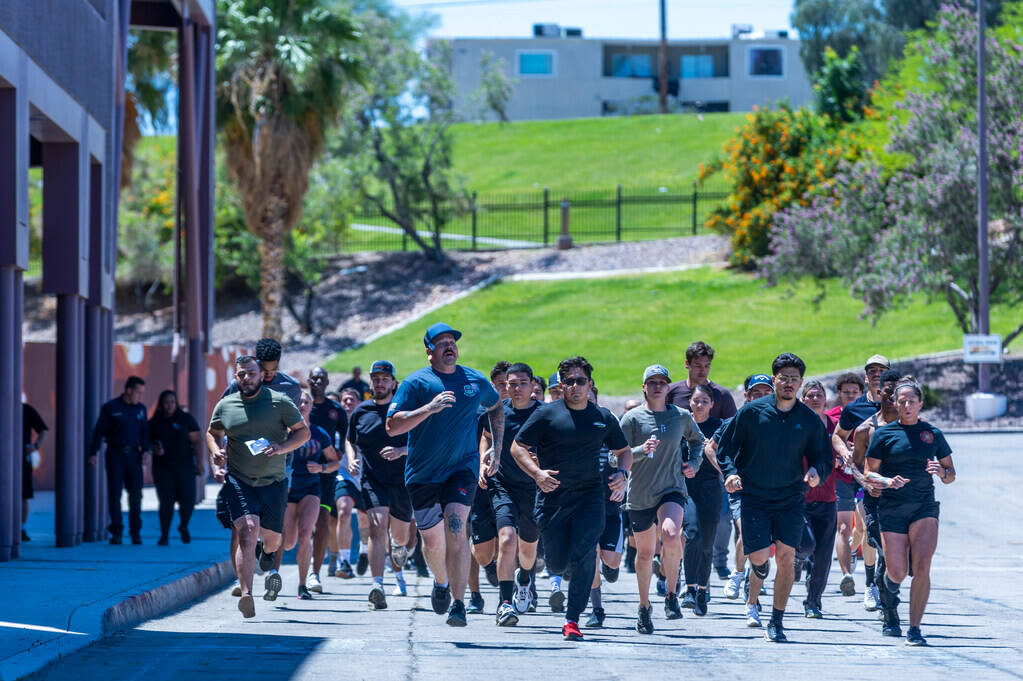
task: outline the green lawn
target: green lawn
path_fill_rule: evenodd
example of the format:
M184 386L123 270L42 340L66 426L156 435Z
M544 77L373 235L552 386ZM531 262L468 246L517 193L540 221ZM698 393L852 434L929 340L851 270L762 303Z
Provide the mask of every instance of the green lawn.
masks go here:
M737 386L749 372L769 371L772 358L782 351L794 351L806 361L809 374L819 374L859 365L875 351L895 359L961 347L961 335L944 303L916 303L885 318L874 327L858 318L862 305L847 294L837 281L828 282L828 297L819 309L811 305L815 287L809 282L794 290L764 289L759 281L742 274L707 268L677 273L556 282L517 282L495 285L444 308L369 345L337 355L326 364L329 370L346 371L356 364L366 367L380 357L394 361L401 377L426 364L422 336L426 326L441 319L466 333L460 344L461 363L486 371L496 360L525 361L547 376L554 371L559 360L574 353L586 356L595 367L594 379L604 394L625 395L637 391L644 366L657 362L665 364L677 378L684 375L683 354L687 343L702 338L717 350L711 378L729 387ZM1005 307L992 310L992 329L1005 328L1011 323Z

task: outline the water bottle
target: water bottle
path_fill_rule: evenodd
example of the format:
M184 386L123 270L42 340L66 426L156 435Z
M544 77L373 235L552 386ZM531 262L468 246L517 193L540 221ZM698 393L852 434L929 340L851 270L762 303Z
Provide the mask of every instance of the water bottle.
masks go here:
M653 459L655 455L656 449L656 448L652 451L647 454L647 455L649 459ZM658 436L656 431L652 433L650 437L655 440L659 440Z

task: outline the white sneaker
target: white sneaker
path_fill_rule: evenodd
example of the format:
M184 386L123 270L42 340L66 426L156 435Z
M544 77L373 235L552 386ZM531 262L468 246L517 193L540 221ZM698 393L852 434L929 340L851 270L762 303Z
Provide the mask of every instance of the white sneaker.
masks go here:
M521 585L518 580L520 570L517 570L515 578L516 590L515 589L514 606L518 613L526 613L532 600L532 596L529 584Z
M392 564L396 570L402 570L407 562L408 554L408 550L404 545L400 546L392 543L390 556L392 560Z
M307 586L310 592L319 593L323 593L322 585L318 574L311 571L307 577Z
M876 585L870 583L865 590L863 602L865 610L871 612L878 610L880 606L879 591Z
M740 571L733 571L728 578L723 590L725 597L732 600L738 598L742 585L744 577L744 573Z
M746 626L752 628L758 628L762 626L761 619L760 621L759 607L755 604L746 604Z
M407 596L407 588L405 580L399 580L391 594L393 596L398 596L403 597Z

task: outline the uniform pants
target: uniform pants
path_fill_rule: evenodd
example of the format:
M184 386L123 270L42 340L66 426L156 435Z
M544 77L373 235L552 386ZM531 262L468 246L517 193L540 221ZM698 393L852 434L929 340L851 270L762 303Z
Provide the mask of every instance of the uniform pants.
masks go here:
M721 484L717 477L699 479L693 478L686 481L690 499L685 510L685 523L686 549L684 555L685 582L707 587L712 566L712 555L721 509Z
M728 502L728 496L724 489L723 483L719 482L721 493L721 509L713 546L712 563L714 567L728 569L728 561L729 553L732 547L731 536L733 525L731 518L731 511Z
M187 528L191 516L196 502L196 476L191 463L185 466L153 466L153 478L159 502L159 518L161 530L161 536L167 536L171 526L175 502L179 507L180 527Z
M563 491L554 499L546 498L543 505L537 509L537 519L545 550L546 563L551 574L564 574L568 568L571 574L566 610L566 620L577 621L587 604L596 568L596 546L604 530L605 506L602 491L598 488L581 492Z
M128 493L129 513L129 528L131 537L138 537L141 531L141 503L143 480L143 474L140 454L112 451L108 450L105 457L106 463L108 508L110 520L109 530L112 535L120 537L123 533L123 524L121 506L122 490L126 489Z
M806 505L803 537L797 552L797 558L804 561L808 558L812 561L807 588L807 596L803 603L805 607L821 608L821 598L826 587L831 566L837 526L836 502L814 502Z

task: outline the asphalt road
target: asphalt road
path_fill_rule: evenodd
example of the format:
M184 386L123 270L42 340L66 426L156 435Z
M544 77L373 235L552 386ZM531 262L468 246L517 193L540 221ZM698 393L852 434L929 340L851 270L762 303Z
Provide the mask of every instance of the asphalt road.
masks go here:
M724 600L717 577L712 577L712 599L708 616L667 622L655 598L655 635L643 636L634 631L637 598L634 577L623 573L619 582L605 586L606 628L585 631L586 641L568 644L560 636L561 616L550 613L541 585L541 608L514 628L497 628L493 618L497 590L484 587L487 615L471 617L467 629L451 629L429 607L430 580L410 581L408 598L390 597L387 611L367 610L368 576L351 580L325 579L326 593L309 602L295 599L296 568L284 568L285 592L274 604L256 600L257 617L244 621L227 589L168 616L115 635L58 662L33 679L197 679L399 679L626 679L697 676L701 679L740 678L786 674L810 679L851 678L942 678L999 679L1023 678L1023 571L1019 489L1023 481L1023 435L949 436L957 460L958 481L937 491L942 504L941 533L932 573L933 591L922 629L930 644L929 648L906 648L902 640L882 639L878 619L862 607L863 566L856 570L858 596L846 598L837 593L837 564L824 600L825 620L815 621L801 618L802 585L795 586L786 621L790 643L781 645L764 642L762 631L745 628L741 602ZM386 590L389 595L394 581L388 573ZM906 602L901 608L905 627Z

